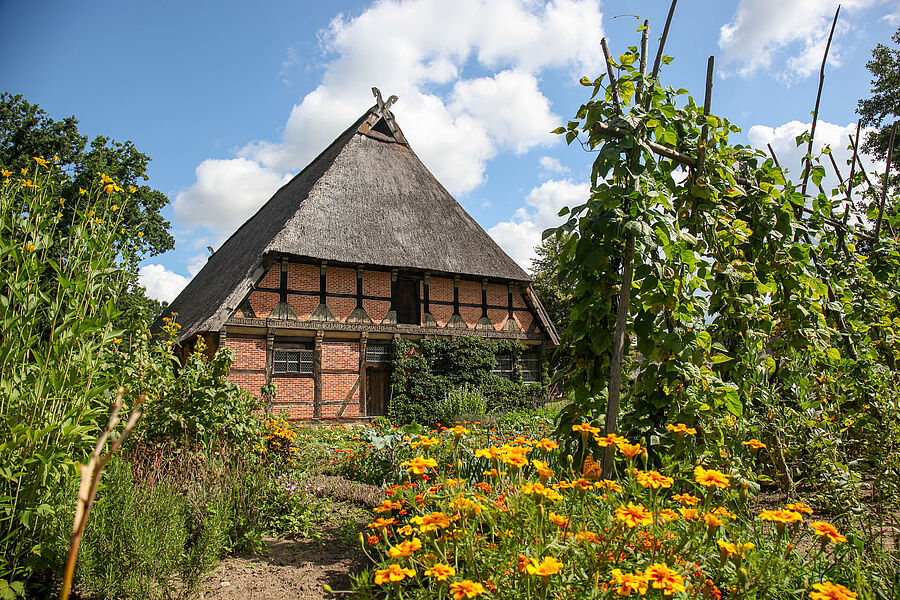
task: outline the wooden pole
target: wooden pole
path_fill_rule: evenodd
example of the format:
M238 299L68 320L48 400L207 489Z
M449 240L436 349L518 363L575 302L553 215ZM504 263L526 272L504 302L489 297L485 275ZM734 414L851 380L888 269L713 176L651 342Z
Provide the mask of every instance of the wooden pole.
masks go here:
M811 170L811 155L816 129L820 103L823 88L825 73L825 68L830 47L838 18L840 8L839 4L834 16L823 57L820 69L820 74L818 87L809 140L807 150L806 165L804 171L801 193L805 198L808 178Z
M846 190L846 194L847 200L852 202L851 193L852 193L853 181L858 151L858 144L861 125L861 119L859 119L857 123L856 133L856 137L855 141L851 138L850 142L853 149L853 154L851 160L851 167Z
M848 138L853 145L854 149L854 157L858 165L859 165L860 171L863 175L869 187L874 189L875 187L868 174L865 169L858 152L858 138L855 144L852 137L848 135Z
M616 433L623 373L624 343L628 320L635 251L635 239L633 234L626 233L621 286L619 292L608 388L607 407L605 416L604 431L607 435ZM649 30L649 22L645 21L642 35L640 65L642 79L646 72ZM602 473L605 478L611 478L614 469L612 448L608 446L604 450L601 462ZM640 148L636 143L630 154L629 161L632 172L640 159ZM635 191L640 191L640 181L638 175L632 175L631 185ZM640 103L640 98L636 97L636 104ZM608 53L608 48L604 45L604 51ZM626 214L629 207L625 206ZM639 131L634 135L640 135Z
M611 55L608 46L607 40L604 36L601 41L601 46L604 56L609 80L609 88L613 105L616 111L621 115L622 113L622 107L618 97L617 80L615 77L611 60Z
M666 42L676 6L678 0L672 0L662 34L659 43L652 71L650 84L647 95L645 97L644 106L647 110L652 103L652 99L656 81L660 70Z
M878 243L880 237L880 233L883 220L883 214L886 198L887 191L889 187L889 180L892 156L895 140L897 125L896 120L892 126L889 144L887 152L884 180L882 188L878 214L876 222L875 233L875 242Z

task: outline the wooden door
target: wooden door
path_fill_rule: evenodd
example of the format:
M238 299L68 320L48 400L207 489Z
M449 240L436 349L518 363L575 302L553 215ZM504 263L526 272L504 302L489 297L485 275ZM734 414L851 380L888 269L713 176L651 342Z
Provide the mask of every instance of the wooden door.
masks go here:
M397 294L396 302L397 318L398 323L405 324L420 325L420 310L419 287L419 281L411 279L398 279L396 286Z
M390 393L390 370L368 367L366 375L367 386L366 393L366 412L367 416L383 416L387 414L388 405Z

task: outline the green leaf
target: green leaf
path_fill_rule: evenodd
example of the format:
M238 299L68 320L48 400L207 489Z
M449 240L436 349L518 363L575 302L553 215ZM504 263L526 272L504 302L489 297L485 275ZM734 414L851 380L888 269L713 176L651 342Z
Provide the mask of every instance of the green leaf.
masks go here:
M560 126L550 132L550 133L557 134L561 134L566 132L566 130L564 127Z
M733 360L733 358L723 354L716 354L712 356L711 355L710 359L713 364L718 364L726 362Z
M841 358L841 353L837 348L831 347L826 350L826 354L828 358L835 361L839 361Z

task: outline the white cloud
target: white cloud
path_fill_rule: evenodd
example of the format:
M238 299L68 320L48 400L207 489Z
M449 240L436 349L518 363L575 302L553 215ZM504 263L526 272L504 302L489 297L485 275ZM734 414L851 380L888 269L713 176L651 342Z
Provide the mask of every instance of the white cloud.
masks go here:
M900 11L890 13L882 17L881 20L885 21L889 26L896 27L900 26Z
M290 179L290 175L282 176L245 158L223 160L207 159L195 168L196 182L178 193L173 203L175 213L180 225L202 226L226 237L249 217L280 187Z
M294 106L280 142L260 141L247 145L239 154L277 171L301 169L361 113L373 85L400 98L395 113L410 143L428 167L455 195L468 192L483 182L487 161L504 151L523 153L536 146L558 143L556 137L548 133L561 119L550 111L550 102L540 91L536 75L546 69L575 67L578 74L599 72L602 62L596 49L602 36L602 17L597 0L555 0L545 5L528 0L390 0L378 3L355 18L336 17L320 36L330 57L320 85ZM464 70L474 62L491 75L465 79ZM579 23L580 35L571 35L572 23Z
M571 173L571 169L561 163L558 159L548 156L543 156L539 158L540 171L541 177L548 177L554 175L566 175Z
M187 271L191 277L195 276L205 265L209 258L210 254L199 254L190 258L187 263Z
M806 152L806 142L799 148L796 144L796 137L809 130L812 124L794 120L776 127L753 125L748 132L748 137L752 145L768 153L767 144L771 145L781 165L789 170L788 178L796 183L802 182L803 174L802 159ZM844 178L849 175L850 167L848 163L853 153L848 149L849 141L848 136L855 136L856 124L852 123L843 126L819 120L817 124L816 135L813 147L813 155L818 154L826 146L830 146L835 160ZM827 156L821 156L821 164L825 169L826 177L822 182L822 187L829 193L838 186L838 180ZM868 172L883 167L866 155L860 155ZM810 179L807 193L815 193L815 188ZM861 142L869 130L864 128L860 135Z
M140 268L138 274L138 283L146 289L147 296L162 301L172 302L188 283L188 279L167 269L163 265L155 264L148 264Z
M787 80L808 76L819 69L832 19L839 0L740 0L736 13L732 21L720 28L719 45L724 52L724 61L739 63L738 73L746 78L759 70L772 68L780 78ZM829 54L829 66L839 66L841 59L840 36L850 28L848 21L853 12L879 4L883 0L841 0L842 11ZM773 66L777 58L779 63Z
M563 207L581 204L588 200L590 192L590 183L574 183L568 180L549 180L532 189L525 200L526 205L518 209L511 220L498 223L487 231L495 241L522 267L527 270L531 269L532 261L536 256L534 248L541 243L541 237L544 230L562 223L563 219L557 215Z

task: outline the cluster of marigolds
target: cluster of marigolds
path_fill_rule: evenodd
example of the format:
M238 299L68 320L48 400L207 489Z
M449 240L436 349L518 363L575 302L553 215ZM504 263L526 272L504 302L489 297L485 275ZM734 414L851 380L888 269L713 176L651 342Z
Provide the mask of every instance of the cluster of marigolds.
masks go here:
M376 565L373 576L358 584L376 595L465 599L480 597L515 598L645 597L738 598L756 593L781 590L787 572L817 573L816 561L824 561L845 536L825 521L803 521L813 511L801 503L751 514L747 502L748 488L735 474L698 465L676 478L647 468L647 449L616 435L602 436L600 429L587 424L573 426L583 455L564 459L555 440L518 437L501 445L478 448L470 431L461 425L430 436L418 436L408 441L421 454L403 462L407 480L390 488L361 542ZM857 595L844 585L823 581L811 584L810 600L850 600ZM615 479L601 479L598 463L585 450L590 439L617 456ZM681 440L697 431L678 423L668 429ZM819 536L809 552L794 552L795 544L812 536ZM757 440L743 442L752 453L766 446Z

